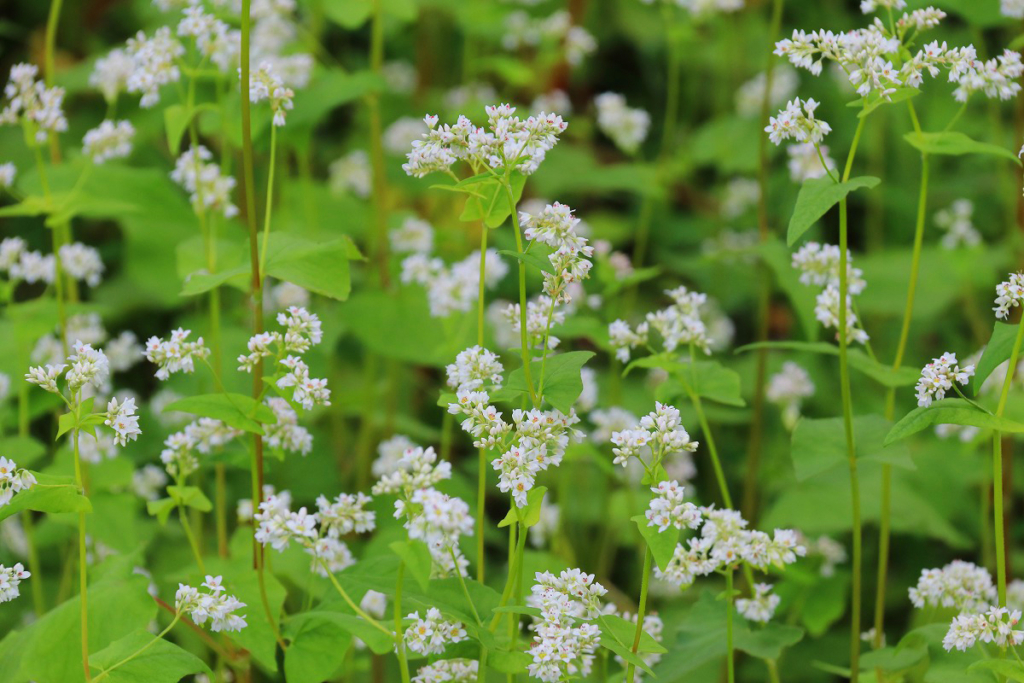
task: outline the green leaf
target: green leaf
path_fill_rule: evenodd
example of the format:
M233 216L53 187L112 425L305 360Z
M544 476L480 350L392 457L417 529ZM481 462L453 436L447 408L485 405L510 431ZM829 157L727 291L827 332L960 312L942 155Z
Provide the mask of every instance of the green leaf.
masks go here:
M631 518L636 524L648 547L651 551L658 568L664 571L674 554L678 541L680 529L670 526L660 533L658 527L650 525L645 515L637 515Z
M208 512L212 510L212 503L206 496L201 489L193 486L178 486L172 485L167 487L167 491L173 500L180 505L193 508L201 512Z
M539 389L543 381L543 398L555 408L567 415L583 390L581 367L596 354L586 351L575 351L554 355L549 355L545 362L538 360L531 362L531 373L535 390ZM510 373L506 389L513 394L528 392L524 373L521 367Z
M531 248L530 252L525 253L509 250L500 250L498 253L518 260L528 265L532 266L545 273L554 274L554 270L546 254L538 254L539 248L535 246Z
M761 659L770 660L775 660L779 658L785 649L799 642L803 637L804 633L802 629L778 623L770 622L764 626L752 629L748 627L737 629L735 640L736 648Z
M164 119L168 148L173 156L177 156L180 148L181 140L189 126L192 119L203 111L208 110L216 111L217 107L211 103L202 103L190 108L180 104L169 105L164 111Z
M341 239L320 243L286 233L270 233L265 271L272 277L298 285L312 292L341 301L347 300L351 290L349 260L352 254L351 240Z
M349 614L324 610L308 613L317 615L319 619L329 621L341 629L363 641L375 654L388 654L394 651L395 640L390 636L363 619L353 614Z
M1010 358L1018 330L1018 326L1005 323L999 321L995 321L993 330L989 340L979 361L972 381L975 397L979 394L982 386L995 369Z
M232 427L257 434L264 434L260 424L276 424L276 416L268 406L258 403L249 396L233 393L197 395L180 399L166 406L164 412L182 412L202 417L207 417L219 420Z
M37 480L37 484L31 488L15 494L8 504L0 508L0 521L24 510L29 510L53 514L77 512L91 513L92 509L89 499L81 494L72 477L62 477L38 473L33 473Z
M602 635L600 645L618 655L624 660L653 675L653 671L639 655L650 653L667 653L666 649L645 631L641 631L641 639L635 655L632 650L632 644L635 638L636 624L614 615L604 615L596 619Z
M854 190L862 188L873 188L879 184L880 178L866 176L856 177L845 182L835 183L830 177L826 176L821 178L809 180L804 182L798 195L787 233L787 244L791 246L816 222L828 212L831 207L838 203Z
M805 417L799 420L792 434L791 453L797 481L804 481L839 464L848 462L848 457L843 418L810 419ZM884 446L885 438L892 426L890 422L878 415L864 415L854 417L853 426L855 441L856 457L861 460L874 460L912 470L916 469L906 447L902 445Z
M471 222L482 220L487 227L494 228L500 227L511 214L507 193L502 182L488 174L484 178L481 174L461 181L455 186L462 188L468 184L473 186L471 190L480 196L468 196L463 212L459 217L460 221ZM515 171L511 176L510 183L514 200L518 202L521 197L525 181L525 176Z
M770 234L767 240L758 245L757 250L763 261L772 271L779 288L788 297L804 331L804 335L809 341L813 341L818 337L820 326L815 316L816 298L814 290L799 281L800 274L792 267L792 258L789 250L776 235Z
M60 437L74 429L77 423L77 418L75 414L70 412L66 412L61 414L58 419L58 428L55 441L60 439Z
M741 380L737 373L725 367L717 361L696 361L693 365L679 361L675 355L670 353L662 353L636 359L627 365L622 376L627 376L635 367L663 369L681 382L687 392L692 391L699 396L722 404L740 407L745 405L740 389Z
M147 511L149 515L156 517L161 525L165 525L170 515L177 506L177 502L171 498L162 498L157 500L147 501Z
M547 488L543 486L539 486L530 490L527 494L527 505L521 508L517 506L513 505L503 519L498 525L499 528L503 528L517 522L528 528L534 526L539 522L541 513L541 507Z
M526 674L529 666L533 658L525 652L497 650L492 652L488 652L488 666L501 673L506 674Z
M212 674L205 663L193 654L163 639L155 639L154 635L144 630L137 630L90 656L89 661L94 677L103 676L103 680L112 683L176 683L187 675L201 673ZM130 656L131 660L116 668L110 668Z
M958 156L968 154L981 154L997 156L1009 159L1021 166L1021 161L1012 151L997 145L979 142L958 131L945 131L943 132L911 132L904 135L907 142L920 151L927 154Z
M249 278L250 268L249 264L243 264L214 273L203 271L196 271L186 276L181 291L181 296L196 296L217 288L228 283L244 289Z
M47 453L45 445L33 437L13 435L0 438L0 454L11 458L22 467L29 467Z
M284 656L285 679L291 683L320 683L325 680L329 680L342 664L352 643L352 636L334 620L332 613L318 612L306 612L293 616L288 623L287 634L291 636L290 645Z
M890 368L874 360L858 348L848 348L848 360L850 367L866 375L886 387L914 386L920 376L920 371L912 368L904 367L895 372ZM741 353L759 349L788 350L835 356L839 356L839 349L837 345L825 342L779 341L771 341L750 344L737 348L733 353Z
M389 547L401 558L406 568L424 591L428 590L433 563L431 554L427 545L421 541L414 539L389 543Z
M1024 668L1017 662L1001 659L987 659L977 661L968 667L968 671L990 671L1007 680L1020 683L1024 683Z
M977 427L1011 433L1024 433L1024 424L1007 418L992 415L961 399L950 398L934 402L930 406L916 408L901 419L891 430L884 441L888 445L934 425L945 424L953 424Z

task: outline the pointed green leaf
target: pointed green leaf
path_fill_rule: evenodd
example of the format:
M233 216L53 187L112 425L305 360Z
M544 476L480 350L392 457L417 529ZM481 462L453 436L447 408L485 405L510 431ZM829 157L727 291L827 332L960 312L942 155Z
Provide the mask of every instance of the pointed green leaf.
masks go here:
M926 154L958 156L968 154L982 154L1002 157L1013 161L1021 166L1021 160L1009 150L997 145L979 142L958 131L945 131L943 132L911 132L904 135L907 142L917 149Z
M916 408L905 416L894 426L885 439L885 446L935 425L944 424L953 424L976 427L1010 433L1024 433L1024 424L1010 419L989 414L962 399L949 398L934 402L928 406Z
M100 651L90 655L89 660L94 679L101 677L105 683L177 683L187 675L201 673L212 674L204 662L194 655L174 644L163 639L158 639L152 634L144 630L138 630L112 643ZM123 661L130 658L127 662L115 667Z
M862 188L873 188L879 184L880 178L865 176L853 178L845 182L835 183L830 177L826 177L804 181L797 198L795 207L787 230L787 244L791 246L816 222L852 191Z
M995 320L993 331L976 368L975 374L972 380L975 397L979 394L982 386L996 368L1009 359L1018 333L1018 326L1005 323Z
M414 539L392 542L389 547L401 558L407 570L413 577L424 591L428 590L433 563L431 554L427 545L421 541Z
M276 417L269 407L255 401L252 397L234 393L201 395L180 399L166 406L164 412L178 411L202 417L207 417L219 420L232 427L257 434L264 434L260 424L276 424Z
M674 555L678 541L680 530L671 525L660 533L657 526L651 526L645 515L637 515L631 518L636 524L648 547L651 551L658 568L664 571Z

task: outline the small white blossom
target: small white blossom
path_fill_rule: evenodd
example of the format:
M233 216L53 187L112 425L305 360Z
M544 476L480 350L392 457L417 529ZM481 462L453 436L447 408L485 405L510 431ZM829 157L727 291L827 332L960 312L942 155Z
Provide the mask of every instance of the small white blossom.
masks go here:
M190 374L194 371L194 359L204 360L209 356L210 350L205 346L202 336L192 343L187 340L192 331L179 328L172 332L167 342L155 336L146 341L145 358L159 367L155 377L162 380L168 379L170 375L180 372Z
M594 103L597 110L597 123L600 130L606 135L624 152L631 155L636 153L640 146L647 137L650 126L650 116L648 112L642 109L629 107L624 96L620 94L611 92L605 92L595 97Z
M466 639L468 635L461 622L446 620L438 609L432 607L427 610L425 618L421 618L418 611L405 616L413 622L406 630L404 634L404 641L407 648L412 651L422 655L431 655L443 653L447 645L457 643Z
M434 228L426 221L412 216L404 220L400 228L391 230L389 234L390 243L392 251L396 253L429 253L433 250L434 236Z
M90 157L95 164L101 164L111 159L124 158L130 155L132 148L132 143L135 133L135 129L129 121L123 120L119 121L105 120L97 127L89 130L83 138L83 151L86 156Z
M814 113L820 104L811 98L804 101L797 98L788 103L786 108L780 111L776 117L771 117L768 125L764 130L769 133L769 139L773 144L778 145L784 140L792 139L798 142L820 143L827 134L831 132L831 128L827 122L815 118Z
M10 567L0 564L0 603L9 602L19 597L20 593L19 587L21 582L31 577L31 573L27 571L21 563L17 563Z
M771 592L773 586L763 583L754 584L754 595L750 598L740 598L735 601L737 610L746 620L762 623L770 621L782 599Z
M966 365L960 368L955 354L949 353L944 353L938 358L924 366L916 387L918 402L918 406L929 406L935 398L942 399L946 392L953 388L954 383L965 385L974 374L974 365Z
M209 621L212 632L233 631L240 631L247 626L246 616L234 614L234 612L247 606L234 596L227 595L220 576L214 577L207 575L202 587L206 589L205 593L187 584L180 584L175 597L175 609L180 614L187 613L195 624L202 625Z
M33 474L25 469L19 469L13 460L0 456L0 507L6 506L15 494L31 488L37 483Z

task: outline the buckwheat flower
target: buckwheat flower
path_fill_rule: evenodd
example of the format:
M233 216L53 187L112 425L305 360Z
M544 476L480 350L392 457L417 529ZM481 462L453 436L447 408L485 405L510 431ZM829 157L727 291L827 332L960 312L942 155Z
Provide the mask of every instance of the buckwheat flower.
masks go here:
M221 583L221 577L208 577L202 586L207 592L202 592L194 587L180 583L175 598L175 608L178 614L188 613L192 621L199 626L210 620L210 630L214 632L231 631L240 631L247 626L246 616L233 613L247 606L234 596L227 595Z
M475 345L459 353L456 358L455 363L446 366L447 382L449 387L458 391L474 391L488 384L493 387L500 387L503 380L502 374L504 369L497 355L479 345Z
M43 81L35 80L39 69L35 65L20 63L11 67L10 78L4 90L4 94L8 102L7 106L0 110L0 125L15 125L20 123L27 126L26 131L31 131L37 144L45 142L51 133L59 133L67 130L68 124L62 109L65 92L61 87L46 87Z
M126 83L127 93L142 93L140 107L147 108L155 106L160 100L159 90L163 86L180 80L180 72L176 61L185 54L185 47L172 35L170 27L162 26L156 30L151 38L141 31L127 41L127 53L133 61L133 70Z
M394 473L401 467L400 463L406 450L418 448L407 436L398 434L380 442L377 449L378 455L371 467L372 474L376 477L380 478Z
M792 139L798 142L820 143L824 137L831 131L829 124L814 117L814 113L820 103L810 98L804 101L797 98L788 103L786 108L779 111L777 117L771 117L769 124L764 130L769 133L769 138L772 143L778 145L784 140Z
M293 306L308 307L310 302L310 293L305 289L298 285L287 282L281 282L268 290L264 305L265 312L270 312L275 310L284 309Z
M127 157L132 151L132 140L135 134L135 129L129 121L124 120L120 121L104 120L98 127L88 130L83 139L83 152L96 164L101 164L108 160Z
M624 320L618 319L609 325L608 331L610 344L615 351L616 358L623 363L629 362L631 355L631 350L640 346L646 345L648 341L648 323L644 322L638 325L634 331Z
M830 577L834 575L836 565L845 563L848 559L846 551L843 545L826 536L821 536L814 542L808 546L808 552L821 556L823 560L820 570L821 577Z
M945 231L941 241L942 246L946 249L952 250L961 247L974 247L981 243L981 235L975 228L972 221L974 207L972 202L967 199L957 199L949 207L936 212L934 219L936 226Z
M822 156L829 168L836 169L836 163L829 155L829 147L825 145L816 146L812 143L807 142L787 146L788 162L788 167L791 179L795 182L802 183L808 180L817 179L826 176L828 172L822 162Z
M38 251L23 251L20 255L18 262L11 266L9 273L12 280L23 280L31 284L39 282L50 284L54 283L56 268L56 258L51 254L44 255Z
M813 242L809 242L799 249L792 257L792 266L801 272L800 279L801 284L823 287L830 286L838 288L839 282L840 252L838 246ZM852 256L847 252L847 285L848 293L855 296L861 293L867 284L863 279L861 270L853 267L852 262Z
M1024 0L1000 0L1000 10L1002 15L1007 17L1019 19L1024 18Z
M290 509L292 499L290 491L284 490L276 493L274 485L264 484L262 491L262 497L263 501L267 501L272 498L276 498L279 509ZM236 507L236 516L240 524L252 523L254 514L253 507L253 503L251 499L240 499Z
M283 552L293 540L309 549L319 538L316 527L318 519L316 514L309 514L304 506L294 513L289 509L286 501L271 495L259 505L259 510L254 516L254 521L258 523L255 538L258 543L272 546L276 551Z
M321 323L318 316L309 312L304 308L297 306L291 306L285 311L278 313L276 320L278 324L285 328L285 333L283 337L284 347L286 351L302 353L321 342L323 338Z
M9 602L19 597L20 593L19 587L21 582L31 577L31 573L25 570L21 563L16 563L11 568L0 564L0 603Z
M862 13L866 14L874 12L880 7L885 9L898 10L903 9L907 6L905 0L861 0L860 7Z
M954 92L954 98L960 102L965 102L973 93L980 92L990 99L1011 100L1021 91L1021 86L1017 81L1024 72L1020 53L1005 49L1002 55L981 63L973 59L969 62L970 66L959 77L958 86ZM950 76L953 81L954 73L951 69Z
M129 369L142 360L145 351L134 332L127 330L105 344L103 351L107 357L112 371L121 372Z
M355 558L346 543L333 537L323 537L316 540L311 546L306 548L306 552L314 557L312 569L325 578L329 575L342 571L356 563Z
M601 599L607 592L591 575L585 574L578 569L564 570L558 577L546 572L537 572L528 603L541 609L541 620L532 627L535 633L533 646L529 650L533 660L528 669L530 676L552 683L571 677L585 677L590 673L595 651L600 642L600 629L590 621L602 614Z
M102 351L93 349L91 345L76 341L73 347L73 354L68 357L69 367L66 378L70 388L75 391L87 385L96 388L102 387L109 375L109 363Z
M352 533L366 533L375 529L375 512L364 509L373 500L361 492L354 494L339 494L332 502L322 495L317 498L316 503L318 511L317 515L322 529L329 537L336 538Z
M15 494L31 488L37 483L33 474L25 469L19 469L14 461L5 457L0 457L0 507L6 506Z
M78 446L81 460L93 464L97 464L101 462L105 459L112 459L117 456L117 449L113 437L106 433L102 432L98 432L95 436L87 433L80 434Z
M996 295L994 311L997 318L1004 319L1008 317L1010 308L1019 306L1024 297L1024 273L1011 273L1008 280L1000 283L996 287Z
M791 361L786 361L781 370L770 378L765 395L768 401L782 408L783 414L783 421L788 429L793 429L800 415L800 408L803 400L814 395L815 387L808 373L801 366Z
M147 341L145 353L145 358L159 367L155 377L162 380L168 379L170 375L180 372L190 374L194 371L194 359L205 360L211 352L205 345L202 336L193 342L187 341L192 331L179 328L172 332L167 342L154 336Z
M972 563L959 560L955 560L940 569L923 569L916 585L909 589L909 598L916 608L935 607L955 608L962 612L979 612L996 601L997 595L991 576L987 570Z
M434 573L438 578L454 575L465 575L468 562L462 555L459 546L460 536L473 534L474 522L467 504L463 500L443 493L433 488L422 488L413 492L409 499L395 501L395 519L406 519L404 525L411 539L421 540L427 545L434 562Z
M367 198L371 192L372 180L368 154L363 150L355 150L331 163L329 167L329 186L334 193L339 194L351 193L360 198Z
M138 418L135 414L136 407L134 398L128 398L119 403L117 398L113 398L108 402L104 423L113 430L115 443L120 446L126 446L129 440L135 441L141 433L138 423Z
M418 670L417 675L412 678L412 683L477 683L478 679L479 661L464 659L448 659L435 662L422 667Z
M225 218L232 218L238 214L238 209L231 201L231 194L237 184L232 176L222 176L219 164L211 163L212 153L202 145L191 148L176 159L175 168L169 176L189 193L193 208L197 213L209 210L222 213Z
M268 397L264 403L270 407L276 418L276 423L264 425L264 441L271 448L300 454L304 456L311 452L313 444L313 437L306 428L298 425L298 416L285 399L278 397Z
M924 407L930 405L935 398L942 399L947 391L953 388L954 383L965 385L974 374L974 365L959 366L955 353L945 353L923 367L922 373L915 388L917 392L918 405Z
M457 392L457 401L448 405L448 413L455 415L463 414L467 417L461 424L461 428L474 437L474 447L479 448L493 448L504 443L506 435L511 431L512 427L502 419L502 413L489 403L490 399L488 394L483 391L474 391L462 390Z
M132 473L131 491L136 495L145 500L157 500L160 496L160 490L168 484L168 479L163 469L153 464L148 464Z
M11 162L0 164L0 189L8 189L13 186L17 172L15 165ZM0 254L0 262L5 260ZM6 238L4 242L12 238Z
M116 101L120 93L126 91L128 81L135 70L135 61L126 51L120 48L114 48L106 56L97 59L89 79L89 85L98 89L108 104Z
M434 231L432 226L426 221L412 216L404 220L400 228L391 230L389 234L391 248L394 253L418 253L429 254L433 249Z
M375 495L398 494L410 497L415 490L428 488L443 480L451 478L451 463L446 461L438 461L438 456L432 447L425 448L410 446L404 452L394 471L385 475L372 487L371 492Z
M647 136L650 128L650 114L642 109L629 107L623 95L611 92L605 92L595 97L594 102L597 112L597 123L600 130L612 140L619 149L628 154L635 154Z
M690 502L684 502L683 497L684 488L680 486L676 480L660 482L656 487L652 487L651 491L655 494L650 503L645 515L648 520L648 526L657 526L659 533L665 531L670 526L680 529L686 528L695 529L700 525L701 515L699 508Z
M781 600L779 596L772 593L772 586L764 583L754 584L754 595L750 598L738 598L735 603L738 612L747 620L766 624L772 617Z
M569 97L565 91L560 89L555 89L548 92L537 95L531 104L530 111L540 112L544 111L551 112L564 116L573 113L573 108L572 103Z
M669 307L646 315L647 324L660 333L665 350L671 352L681 346L692 345L710 355L710 346L713 341L709 336L706 324L702 319L701 309L708 299L705 294L688 290L684 285L664 292L675 301Z
M105 268L97 250L81 243L75 243L62 245L58 252L64 271L75 280L83 281L93 288L99 284Z
M735 95L737 111L742 116L751 117L760 115L767 81L765 72L760 72L754 77L740 86ZM796 72L788 66L783 64L773 70L769 103L770 107L776 107L790 100L796 92L799 82Z
M550 327L560 325L565 322L566 312L564 308L559 308L556 301L546 295L540 295L527 302L527 343L528 347L538 352L546 349L550 351L558 347L560 339L548 332ZM518 335L521 329L520 305L516 302L508 305L504 312L505 318L512 327L514 332Z
M837 328L836 338L839 339L839 315L840 297L838 287L830 284L816 297L815 317L827 328ZM859 326L859 320L852 307L852 296L848 295L846 303L846 327L845 334L849 342L866 343L869 337L865 330Z
M34 384L51 393L61 393L55 381L63 374L67 366L63 364L59 365L51 365L31 367L25 377L30 384Z
M26 251L26 243L21 237L8 237L0 241L0 271L4 272L8 272L20 261L21 255Z
M258 103L264 100L269 100L275 126L284 126L287 111L292 109L294 93L290 88L285 87L281 80L274 73L272 65L264 60L256 70L250 73L249 80L249 98L252 103Z
M311 378L309 374L309 368L302 360L295 356L290 355L280 362L288 369L287 373L277 380L276 385L279 389L293 388L291 400L302 405L307 410L311 410L315 405L330 406L331 391L327 387L327 380L320 378Z
M634 414L618 406L613 406L606 409L595 410L590 413L589 418L596 428L591 433L590 438L593 443L604 443L609 441L614 432L626 430L636 425L639 420Z
M943 641L944 648L948 651L956 649L964 652L979 641L983 643L993 643L1000 648L1015 647L1024 642L1024 631L1013 628L1020 622L1021 610L992 607L982 614L960 615L954 619Z
M553 538L556 534L558 530L561 518L559 505L548 502L548 497L546 493L541 502L540 515L538 522L529 529L529 539L532 546L536 548L542 548L546 546L549 539Z
M405 617L413 622L404 633L405 646L410 650L422 655L433 655L443 653L447 644L454 644L464 640L469 636L460 621L445 620L438 608L429 608L425 617L421 618L418 610Z
M410 148L415 140L418 140L423 132L423 120L410 117L400 117L387 127L384 131L382 140L384 149L390 154L397 156L404 156Z

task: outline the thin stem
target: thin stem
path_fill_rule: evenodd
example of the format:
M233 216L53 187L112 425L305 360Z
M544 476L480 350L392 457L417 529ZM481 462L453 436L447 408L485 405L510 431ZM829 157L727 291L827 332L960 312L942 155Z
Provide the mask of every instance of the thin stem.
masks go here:
M1005 527L1003 472L1003 467L1001 447L1003 433L997 430L993 434L993 483L995 543L999 607L1006 606L1006 573ZM1024 338L1024 319L1018 323L1018 330L1008 363L1008 367L1001 391L996 413L996 417L1002 417L1006 404Z
M180 616L176 613L172 621L161 633L157 635L144 646L132 654L108 668L104 670L94 679L97 683L107 677L113 671L126 664L139 656L163 638L166 634L170 632L180 619Z
M521 354L528 391L532 404L536 407L538 403L538 397L535 393L530 364L531 359L528 341L527 317L526 278L526 263L519 259L518 264L519 288ZM524 253L521 231L514 197L510 183L506 177L502 181L511 212L517 251L520 255Z
M515 577L518 575L522 562L526 536L525 530L521 530L518 536L514 552L510 560L508 577L499 603L499 607L506 607L511 597L515 581ZM496 630L503 614L498 612L493 618L489 626L489 629L493 634Z
M368 614L354 602L331 571L326 561L322 558L317 557L331 582L347 605L360 617L367 621L370 625L386 634L391 639L396 639L398 635L393 633Z
M405 649L402 625L402 593L405 565L403 561L399 565L393 609L394 627L394 637L396 645L396 654L399 661L402 683L410 683L410 674Z
M189 521L186 517L185 512L183 507L179 505L178 508L180 521L200 571L205 574L206 570L202 555Z
M695 371L696 359L694 345L690 343L690 356L691 382L692 386L687 388L691 401L697 414L701 429L711 457L716 478L725 507L732 509L733 505L732 500L718 454L717 447L705 414L703 410L701 398L691 387L696 385L696 378Z
M839 276L839 344L841 396L851 483L851 507L853 532L852 567L852 589L850 655L851 682L855 683L859 680L861 591L862 536L858 468L853 427L852 403L848 362L847 306L848 288L848 237L847 202L845 196L839 204L839 249L840 253ZM848 155L842 182L848 180L858 143L862 133L866 117L861 117Z
M260 273L265 272L265 267L267 255L272 213L274 180L276 161L276 135L277 125L271 125L270 154L268 172L262 245L259 266Z
M80 602L81 646L84 672L86 683L92 681L89 659L88 620L88 597L86 537L86 523L85 512L79 512L78 519L79 580ZM76 427L72 433L76 483L80 490L84 490L83 484L79 445L79 431Z
M653 559L653 553L648 545L645 554L642 575L641 591L636 619L636 626L634 635L634 639L631 650L634 655L638 652L639 646L643 633L644 618L646 614L646 606L648 594L649 583ZM627 668L625 679L625 683L633 683L635 672L635 664L630 662Z
M486 476L488 463L485 449L481 447L478 451L478 493L476 526L477 544L477 581L483 584L485 577L485 553L484 530L486 514L485 508L486 502Z
M374 237L374 254L378 267L381 286L387 288L389 284L388 264L386 179L384 167L383 137L379 95L372 92L367 99L370 118L370 151L372 171L372 197L375 226ZM370 59L372 72L379 77L382 73L384 52L384 16L382 0L373 0L372 9Z
M735 679L734 665L733 620L733 569L731 568L725 572L726 578L726 602L727 606L726 619L726 633L727 655L726 663L727 669L727 679L728 683L734 683Z

